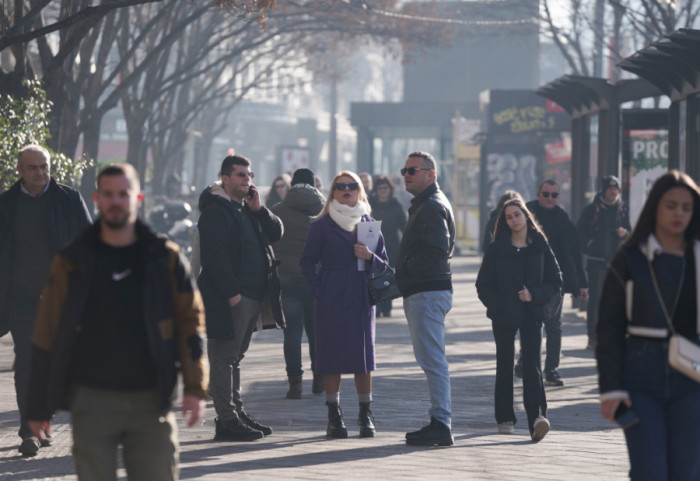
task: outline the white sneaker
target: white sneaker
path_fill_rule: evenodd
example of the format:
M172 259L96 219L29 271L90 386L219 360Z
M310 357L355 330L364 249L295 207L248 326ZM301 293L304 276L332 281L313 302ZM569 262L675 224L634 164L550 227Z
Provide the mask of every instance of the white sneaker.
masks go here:
M498 430L499 434L513 434L514 432L514 423L512 422L504 422L498 424Z
M543 416L539 416L534 422L533 426L532 441L536 443L542 440L550 430L550 422Z

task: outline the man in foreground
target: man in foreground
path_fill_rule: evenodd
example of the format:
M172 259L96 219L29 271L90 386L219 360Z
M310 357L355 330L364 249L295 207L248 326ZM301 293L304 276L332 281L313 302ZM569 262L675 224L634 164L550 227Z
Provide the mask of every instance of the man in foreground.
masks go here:
M115 480L117 465L117 447L122 445L124 463L129 479L177 480L178 451L176 422L171 406L179 368L183 375L184 392L182 410L191 427L201 418L206 394L207 363L203 356L204 315L200 296L189 273L189 267L174 244L157 236L144 224L137 220L137 209L143 198L137 173L130 164L106 166L98 176L95 200L100 216L96 224L59 252L52 262L49 281L43 291L34 333L27 415L33 432L41 438L50 431L50 419L58 408L70 409L73 428L73 454L79 480Z

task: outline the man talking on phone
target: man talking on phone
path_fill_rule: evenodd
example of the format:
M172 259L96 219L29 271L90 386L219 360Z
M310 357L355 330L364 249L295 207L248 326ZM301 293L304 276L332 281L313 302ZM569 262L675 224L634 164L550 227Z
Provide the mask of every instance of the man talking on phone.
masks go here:
M272 429L258 422L245 411L241 395L241 380L240 365L262 312L270 313L262 316L263 328L284 325L276 267L277 263L270 243L281 239L283 231L282 221L261 204L259 192L252 182L251 162L240 154L226 156L221 165L220 181L213 183L202 192L199 199L200 217L198 223L200 246L201 270L198 281L205 306L210 367L210 390L217 416L215 423L215 439L223 441L252 441L272 433ZM269 301L271 309L261 309Z

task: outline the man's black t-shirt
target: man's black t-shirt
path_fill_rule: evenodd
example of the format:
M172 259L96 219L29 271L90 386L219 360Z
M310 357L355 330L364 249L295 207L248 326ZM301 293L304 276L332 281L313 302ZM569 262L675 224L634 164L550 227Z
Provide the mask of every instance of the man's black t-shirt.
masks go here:
M121 390L138 390L155 388L157 381L154 362L150 350L143 312L143 273L137 243L124 247L112 247L98 240L94 262L94 272L83 318L76 337L71 374L73 383L94 388Z

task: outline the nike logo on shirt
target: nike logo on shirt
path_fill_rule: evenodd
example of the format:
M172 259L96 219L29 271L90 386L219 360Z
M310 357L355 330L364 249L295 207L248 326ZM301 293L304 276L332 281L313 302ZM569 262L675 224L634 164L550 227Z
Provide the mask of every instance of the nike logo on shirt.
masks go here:
M122 272L116 272L112 274L112 279L117 282L124 279L125 278L133 271L129 268Z

